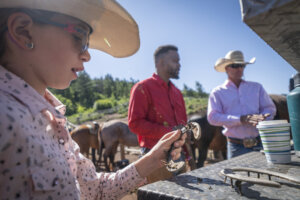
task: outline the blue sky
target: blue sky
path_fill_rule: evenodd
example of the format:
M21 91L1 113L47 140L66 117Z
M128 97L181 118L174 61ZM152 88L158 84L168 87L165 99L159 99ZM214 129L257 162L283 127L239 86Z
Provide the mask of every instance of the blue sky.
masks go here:
M289 81L292 75L297 71L291 66L242 21L239 0L119 0L118 2L129 12L138 23L140 32L141 44L139 51L131 57L125 58L114 58L111 56L95 50L90 50L92 60L85 64L85 71L93 78L100 77L110 73L114 78L125 79L143 80L151 76L155 70L153 58L153 53L158 46L166 44L171 44L176 45L179 49L181 67L179 80L171 80L179 89L183 89L184 84L191 88L195 88L195 82L197 81L201 83L205 91L209 93L212 89L225 81L227 77L225 73L216 72L213 67L216 60L221 57L225 57L226 53L231 50L242 50L246 60L249 61L252 57L256 57L256 63L245 68L244 76L245 80L260 82L268 93L277 94L287 94Z

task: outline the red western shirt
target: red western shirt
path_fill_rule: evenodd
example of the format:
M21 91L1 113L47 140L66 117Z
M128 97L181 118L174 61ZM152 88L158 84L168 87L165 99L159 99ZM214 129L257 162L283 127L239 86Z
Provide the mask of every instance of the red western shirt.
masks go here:
M153 76L136 84L132 87L128 112L128 123L131 131L138 135L138 140L141 147L152 148L163 135L173 130L173 127L181 124L185 125L187 121L187 118L184 100L180 90L176 88L170 80L168 84L161 79L157 74L153 74Z

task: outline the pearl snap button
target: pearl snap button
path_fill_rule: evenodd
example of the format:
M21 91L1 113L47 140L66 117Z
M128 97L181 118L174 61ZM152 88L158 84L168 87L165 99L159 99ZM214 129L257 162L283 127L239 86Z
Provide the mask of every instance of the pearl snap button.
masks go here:
M64 145L65 142L64 139L60 138L59 140L59 144Z

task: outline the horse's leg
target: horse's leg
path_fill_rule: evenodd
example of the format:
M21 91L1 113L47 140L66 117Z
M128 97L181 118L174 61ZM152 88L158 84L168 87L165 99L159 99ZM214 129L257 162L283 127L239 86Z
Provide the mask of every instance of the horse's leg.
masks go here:
M96 149L94 148L92 148L92 161L94 164L95 166L96 164L96 157L95 153Z
M106 171L110 172L110 168L108 164L108 160L107 159L109 154L110 148L107 148L106 146L103 156L104 162Z
M104 146L104 144L101 140L99 143L99 147L98 154L99 154L98 161L101 166L102 158L102 154Z
M207 157L208 147L210 145L206 144L204 143L206 142L200 142L198 146L199 152L197 167L198 168L203 167L204 165L204 163Z
M88 146L80 143L78 144L80 147L80 152L84 155L89 159L89 150Z
M213 159L216 160L219 158L219 151L215 150L213 150Z
M221 152L223 157L223 160L226 160L227 158L227 148L226 150L222 150Z
M195 145L191 145L192 150L192 154L193 158L195 161L195 163L197 159L196 156L196 151L197 147L196 149Z
M188 161L191 171L192 170L196 169L196 164L194 159L193 156L191 156L193 153L191 146L189 142L186 142L185 145L187 152L188 153L190 157Z
M123 144L120 144L120 148L121 160L124 160L125 159L125 155L124 146Z
M119 143L120 142L118 142L114 144L111 150L109 156L110 154L110 164L114 172L115 166L114 160L115 158L115 154L116 154Z

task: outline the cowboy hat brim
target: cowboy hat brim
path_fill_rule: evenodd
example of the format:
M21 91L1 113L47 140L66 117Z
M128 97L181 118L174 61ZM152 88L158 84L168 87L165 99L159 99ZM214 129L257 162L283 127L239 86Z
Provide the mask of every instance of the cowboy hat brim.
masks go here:
M15 8L17 7L43 10L55 12L71 16L81 20L85 22L91 26L93 30L89 40L90 48L101 50L115 57L126 57L135 53L140 48L140 42L138 25L128 12L114 0L90 0L88 1L82 0L13 0L0 0L0 8Z
M234 60L223 58L219 58L216 62L214 67L216 71L221 72L226 72L225 67L226 69L226 66L233 64L245 64L243 65L251 64L255 63L256 59L254 56L249 62L234 61Z

